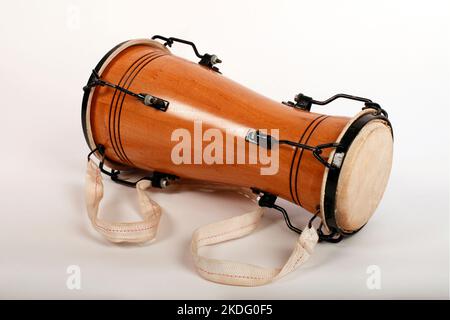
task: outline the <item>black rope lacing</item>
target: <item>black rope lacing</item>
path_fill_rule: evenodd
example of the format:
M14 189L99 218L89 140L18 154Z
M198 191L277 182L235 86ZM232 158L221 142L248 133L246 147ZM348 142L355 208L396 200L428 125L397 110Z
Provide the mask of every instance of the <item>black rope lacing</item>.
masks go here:
M101 159L98 165L100 171L110 177L114 182L130 187L136 187L137 183L144 180L147 180L151 182L152 187L161 188L167 187L170 182L178 178L177 176L163 173L156 171L152 172L152 174L148 176L145 176L135 181L131 181L125 180L120 177L121 171L119 170L112 169L109 171L104 168L105 158L105 147L100 144L94 149L89 153L87 158L89 162L91 155L97 152L101 155Z
M262 207L272 208L278 211L282 214L286 224L288 228L297 233L300 234L304 231L303 230L294 226L291 222L289 216L287 212L284 208L280 206L275 204L277 196L267 192L263 192L257 189L252 189L254 193L258 194L258 205ZM333 231L329 234L325 234L323 230L324 226L322 220L317 230L319 241L327 242L336 243L342 240L342 236L338 231ZM311 228L313 221L317 218L320 213L320 208L317 208L315 213L308 223L308 227Z
M92 88L96 86L106 86L117 90L131 96L136 98L141 101L144 105L153 107L157 109L162 111L166 111L169 105L168 101L146 93L136 93L123 87L113 83L107 81L101 78L96 70L92 70L92 76L90 80L87 85L83 87L83 91L88 91Z

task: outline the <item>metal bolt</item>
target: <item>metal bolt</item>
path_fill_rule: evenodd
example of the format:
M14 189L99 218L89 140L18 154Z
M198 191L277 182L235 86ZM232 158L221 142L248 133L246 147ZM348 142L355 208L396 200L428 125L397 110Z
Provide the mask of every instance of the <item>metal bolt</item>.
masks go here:
M217 56L213 54L210 59L211 64L217 64L222 62Z
M336 152L333 159L332 163L335 167L340 168L342 164L345 153L343 152Z
M297 94L296 94L294 98L294 101L298 102L305 96L301 93Z
M169 181L168 178L162 178L160 181L160 185L162 189L163 187L163 189L167 187L169 185Z
M151 95L147 94L146 96L145 94L144 100L144 104L148 106L152 106L155 103L156 99L156 98Z

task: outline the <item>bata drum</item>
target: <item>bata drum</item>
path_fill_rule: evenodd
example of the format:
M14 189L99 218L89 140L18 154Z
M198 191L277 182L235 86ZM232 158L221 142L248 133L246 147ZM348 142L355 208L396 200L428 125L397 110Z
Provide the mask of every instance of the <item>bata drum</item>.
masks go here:
M302 230L292 225L285 210L275 203L278 196L302 207L320 219L319 240L334 242L361 229L374 213L383 195L390 174L393 152L393 134L387 113L376 103L368 99L339 93L324 102L299 93L292 101L282 102L274 101L227 78L216 66L222 61L214 54L200 54L193 42L171 37L155 36L151 39L131 40L119 44L106 54L93 71L84 90L82 106L82 122L85 138L91 151L99 160L99 170L117 182L132 186L137 184L122 177L124 172L133 169L141 169L152 173L143 179L153 187L163 188L185 181L193 181L248 190L256 196L259 207L269 207L281 211L289 227L300 234ZM362 111L352 118L316 113L311 110L313 105L323 106L338 98L356 100L364 104ZM174 55L168 48L176 43L190 45L200 61L196 63ZM252 150L264 151L276 168L271 171L267 164L252 156ZM204 158L205 153L210 154L213 160ZM128 240L117 236L116 241ZM103 227L103 234L109 228Z

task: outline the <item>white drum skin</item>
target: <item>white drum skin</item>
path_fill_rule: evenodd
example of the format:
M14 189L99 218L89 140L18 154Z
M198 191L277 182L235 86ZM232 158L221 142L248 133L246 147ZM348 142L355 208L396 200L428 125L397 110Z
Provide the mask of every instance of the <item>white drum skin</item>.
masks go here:
M387 118L374 116L373 110L367 109L358 114L343 131L338 140L339 143L343 142L350 131L354 131L356 123L365 117L367 122L361 124L355 136L351 138L351 142L348 147L338 173L328 169L325 173L322 186L321 206L322 218L328 231L338 231L342 233L351 234L356 232L367 223L378 207L387 185L392 166L393 152L393 136L391 126ZM330 156L329 162L332 163L338 153L336 149ZM328 212L326 202L328 200Z
M348 232L359 229L364 226L376 210L386 188L392 165L393 151L393 141L391 131L383 120L374 120L367 124L356 137L347 153L345 161L342 166L336 192L336 209L335 213L337 225L342 229Z

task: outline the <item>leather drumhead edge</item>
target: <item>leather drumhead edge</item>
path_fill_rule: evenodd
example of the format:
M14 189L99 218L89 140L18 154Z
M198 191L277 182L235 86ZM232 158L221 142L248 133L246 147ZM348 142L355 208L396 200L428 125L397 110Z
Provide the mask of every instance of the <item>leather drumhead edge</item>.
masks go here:
M386 188L392 165L393 151L393 141L391 130L383 120L374 120L364 126L351 145L345 157L345 161L342 165L336 192L336 208L335 215L337 224L341 229L351 231L359 229L366 224L375 211L381 199Z
M342 164L337 182L335 197L334 215L336 226L341 230L345 232L350 233L357 231L365 225L374 213L380 202L386 188L392 165L393 153L393 139L391 127L382 119L374 119L363 126L354 139L346 153ZM326 170L322 187L322 213L323 211L323 201L327 179L328 169ZM341 135L345 134L352 121L348 125ZM363 112L353 119L359 118L362 114L367 112ZM334 153L330 155L330 159L334 158Z

